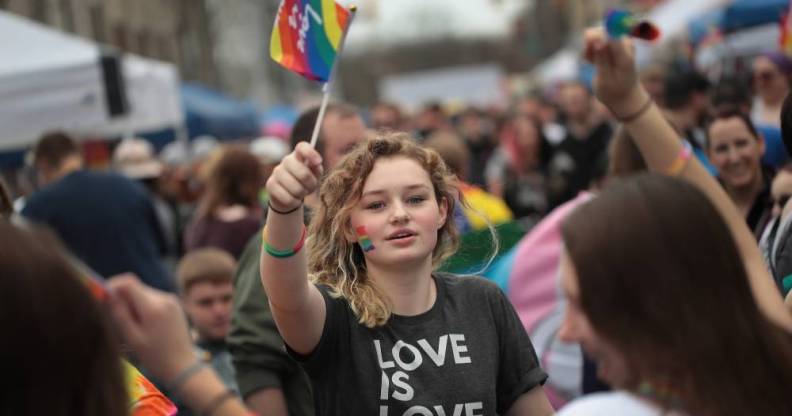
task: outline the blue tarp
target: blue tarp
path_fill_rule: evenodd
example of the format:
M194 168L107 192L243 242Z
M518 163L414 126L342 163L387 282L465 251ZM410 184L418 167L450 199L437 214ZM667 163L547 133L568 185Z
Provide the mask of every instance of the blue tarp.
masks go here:
M736 0L725 9L720 27L726 33L733 32L748 27L771 23L780 21L781 16L788 10L789 4L789 0Z
M259 114L255 106L249 103L241 102L218 92L198 84L184 83L181 88L182 100L186 115L185 122L190 138L202 135L210 135L222 140L228 139L253 138L260 135Z

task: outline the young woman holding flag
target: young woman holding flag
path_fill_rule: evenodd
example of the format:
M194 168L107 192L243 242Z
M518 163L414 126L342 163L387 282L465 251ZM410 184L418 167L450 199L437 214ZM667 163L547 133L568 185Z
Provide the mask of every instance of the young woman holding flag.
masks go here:
M266 185L271 197L261 262L262 282L268 294L274 318L291 354L303 364L312 380L317 415L361 414L396 415L547 415L553 412L541 387L546 378L523 327L505 296L495 285L477 277L458 277L435 272L436 267L454 252L458 241L453 219L455 189L451 173L436 153L421 147L405 134L378 136L358 146L323 181L319 191L320 206L306 234L302 221L302 199L318 187L322 157L306 143L302 143L276 168Z

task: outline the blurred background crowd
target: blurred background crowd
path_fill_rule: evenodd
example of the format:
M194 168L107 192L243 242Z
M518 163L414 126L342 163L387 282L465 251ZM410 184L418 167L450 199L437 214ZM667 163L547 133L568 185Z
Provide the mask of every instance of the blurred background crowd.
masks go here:
M180 293L199 342L225 380L244 395L255 393L255 386L238 386L225 342L232 325L232 277L248 242L260 232L268 198L263 186L275 166L299 140L309 137L316 115L319 87L277 67L267 57L269 22L273 20L278 2L250 0L112 0L0 0L0 67L0 185L5 193L4 213L14 221L47 223L76 257L96 274L106 277L133 270L149 286ZM329 168L352 147L377 130L408 131L421 143L438 151L459 177L463 194L474 209L462 211L456 220L464 233L461 251L444 268L456 272L480 271L497 281L505 291L516 291L511 270L520 268L516 245L550 212L587 191L597 189L608 170L609 145L617 131L615 119L592 95L592 68L581 61L576 40L583 28L600 20L606 8L627 5L654 21L664 33L661 42L636 45L640 79L676 130L719 181L745 217L757 240L772 247L781 210L792 194L792 169L781 132L782 104L792 84L792 42L787 25L788 0L647 0L639 1L535 0L405 1L360 0L360 12L339 65L334 100L322 125L320 147ZM512 299L530 333L555 302L535 298L524 315L519 300ZM496 261L488 266L487 223L494 224L502 242ZM557 385L550 388L555 405L583 392L580 386ZM552 283L542 289L552 298Z

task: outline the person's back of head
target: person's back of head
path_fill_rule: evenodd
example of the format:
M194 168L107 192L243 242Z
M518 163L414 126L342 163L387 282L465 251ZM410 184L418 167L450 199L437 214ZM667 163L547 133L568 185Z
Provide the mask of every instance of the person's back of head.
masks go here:
M29 416L48 415L115 416L127 415L129 406L118 341L114 339L107 317L109 311L104 311L94 299L78 273L63 255L59 244L48 235L20 229L4 221L0 221L0 270L4 271L0 284L0 302L4 310L0 317L0 326L6 335L0 346L3 374L8 381L0 394L0 415Z
M208 169L207 185L201 211L204 215L209 214L221 206L241 205L250 208L256 208L260 189L263 184L263 173L260 168L258 159L244 146L233 145L222 149Z
M637 391L642 383L672 390L666 400L682 401L686 413L701 415L792 414L787 387L792 381L792 336L765 320L753 297L745 267L729 229L715 207L699 189L683 181L655 174L643 174L612 183L596 198L574 211L561 227L564 243L577 275L578 302L593 329L623 357L627 370L615 387ZM667 402L660 405L679 405Z
M45 164L51 167L58 167L67 157L80 154L80 150L76 142L69 136L64 133L58 132L54 132L42 136L35 146L34 151L34 165L38 166L42 164Z
M666 108L672 110L679 110L684 109L691 104L695 94L706 95L709 88L709 82L704 76L697 72L692 70L673 70L666 75L664 82L663 93L664 95L663 100Z
M61 172L63 165L68 161L74 161L76 166L81 166L81 152L79 146L71 137L64 133L60 132L54 132L42 136L36 144L33 150L33 165L38 171L44 185L58 179L63 172Z

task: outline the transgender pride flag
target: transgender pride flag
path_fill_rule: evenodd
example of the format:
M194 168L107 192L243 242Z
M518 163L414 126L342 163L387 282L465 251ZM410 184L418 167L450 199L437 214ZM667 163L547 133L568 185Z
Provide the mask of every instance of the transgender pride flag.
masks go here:
M270 52L272 59L288 69L298 73L309 79L325 82L329 80L335 59L341 47L346 30L350 21L350 11L338 4L333 0L283 0L279 7L270 42Z

